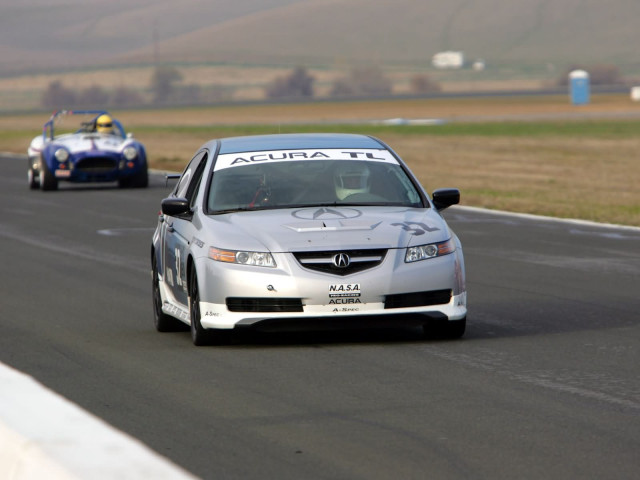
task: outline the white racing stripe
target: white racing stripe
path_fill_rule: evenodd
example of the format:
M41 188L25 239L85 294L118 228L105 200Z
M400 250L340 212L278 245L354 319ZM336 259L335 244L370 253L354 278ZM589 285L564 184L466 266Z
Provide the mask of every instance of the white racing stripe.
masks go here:
M511 212L498 210L487 209L479 207L465 206L457 206L450 207L452 212L456 210L461 211L475 212L505 217L519 218L532 220L553 222L586 227L603 228L607 228L640 233L640 227L616 224L601 223L579 219L551 217L531 214Z

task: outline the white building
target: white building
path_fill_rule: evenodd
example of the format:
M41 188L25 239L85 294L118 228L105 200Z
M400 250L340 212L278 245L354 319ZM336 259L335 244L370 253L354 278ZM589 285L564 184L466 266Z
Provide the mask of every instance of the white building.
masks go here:
M459 51L443 51L435 54L432 58L432 64L435 68L442 69L461 69L464 65L464 56L463 52Z

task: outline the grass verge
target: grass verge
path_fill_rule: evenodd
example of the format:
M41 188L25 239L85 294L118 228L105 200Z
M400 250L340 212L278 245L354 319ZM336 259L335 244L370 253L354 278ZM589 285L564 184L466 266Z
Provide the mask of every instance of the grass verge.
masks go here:
M315 114L296 104L284 115L282 106L232 107L174 111L124 112L118 118L146 145L150 164L154 168L180 171L202 143L214 138L242 135L307 132L340 132L373 135L388 143L409 165L429 191L443 187L459 187L462 193L462 204L479 207L627 225L640 226L640 189L637 185L640 178L640 120L589 119L567 121L534 121L502 122L490 121L456 122L430 126L418 125L395 126L374 124L357 118L377 113L365 113L341 104L346 112L338 119L333 117L325 123L305 123L307 118L323 118L325 105L318 106ZM0 116L0 151L24 152L46 118L42 115Z

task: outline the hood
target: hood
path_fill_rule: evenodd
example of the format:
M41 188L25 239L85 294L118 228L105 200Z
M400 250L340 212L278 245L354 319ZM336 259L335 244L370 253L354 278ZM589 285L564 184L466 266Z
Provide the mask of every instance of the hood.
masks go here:
M65 147L72 154L79 152L89 151L94 150L117 153L122 151L127 143L130 143L128 139L113 135L103 135L95 133L81 133L77 134L62 135L54 139L55 144Z
M211 246L239 250L281 252L373 248L401 248L446 240L451 237L448 227L440 215L433 209L419 209L400 207L315 207L298 209L253 211L209 216L205 228L214 235L210 238Z

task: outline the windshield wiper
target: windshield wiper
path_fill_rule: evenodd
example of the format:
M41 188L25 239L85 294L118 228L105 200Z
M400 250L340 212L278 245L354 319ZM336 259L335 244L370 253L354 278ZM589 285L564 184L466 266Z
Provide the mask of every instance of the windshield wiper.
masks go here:
M214 215L241 212L253 210L256 208L242 207L236 207L238 208L233 208L221 210L218 210L210 211L209 214Z
M241 212L254 211L265 210L275 208L272 206L256 206L252 207L239 207L220 210L210 210L208 213L212 215L224 214Z

